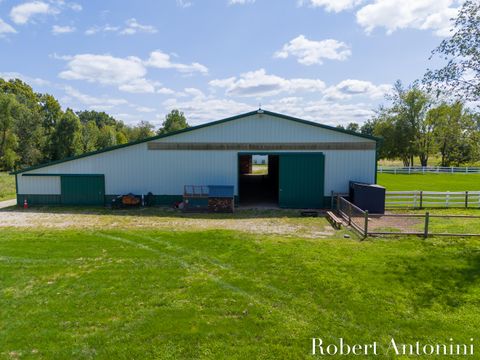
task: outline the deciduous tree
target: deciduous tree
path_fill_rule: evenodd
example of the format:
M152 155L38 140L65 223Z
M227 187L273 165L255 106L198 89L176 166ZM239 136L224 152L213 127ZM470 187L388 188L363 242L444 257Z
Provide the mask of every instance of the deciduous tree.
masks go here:
M189 127L184 113L174 108L170 113L166 115L165 120L162 124L162 127L159 129L158 134L164 134L184 129Z

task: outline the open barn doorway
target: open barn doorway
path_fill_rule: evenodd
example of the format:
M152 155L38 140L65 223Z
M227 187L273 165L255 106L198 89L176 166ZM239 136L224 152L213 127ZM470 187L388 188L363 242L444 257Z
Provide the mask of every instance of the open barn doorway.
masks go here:
M277 207L279 200L279 155L251 154L243 154L238 157L239 175L239 201L241 206L254 206Z

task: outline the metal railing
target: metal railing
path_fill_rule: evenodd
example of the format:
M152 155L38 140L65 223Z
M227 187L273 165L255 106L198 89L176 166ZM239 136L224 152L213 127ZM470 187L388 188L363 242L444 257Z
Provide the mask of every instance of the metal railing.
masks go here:
M423 191L387 191L386 194L385 206L387 209L398 208L431 208L435 207L440 208L480 208L480 191L445 192Z
M443 167L439 166L419 167L407 167L385 166L380 166L376 169L378 173L399 174L416 174L437 173L441 173L458 174L456 173L465 174L480 174L480 167Z
M343 219L355 230L362 236L365 238L368 234L368 212L361 209L341 196L337 196L337 200L336 203L338 212Z

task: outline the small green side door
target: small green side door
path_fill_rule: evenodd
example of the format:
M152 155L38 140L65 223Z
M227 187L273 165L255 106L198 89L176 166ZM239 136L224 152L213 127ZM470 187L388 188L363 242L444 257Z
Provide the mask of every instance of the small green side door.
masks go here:
M61 203L64 205L104 205L105 186L104 177L103 175L61 175Z
M279 156L279 206L286 208L324 208L324 157L323 153L286 153Z

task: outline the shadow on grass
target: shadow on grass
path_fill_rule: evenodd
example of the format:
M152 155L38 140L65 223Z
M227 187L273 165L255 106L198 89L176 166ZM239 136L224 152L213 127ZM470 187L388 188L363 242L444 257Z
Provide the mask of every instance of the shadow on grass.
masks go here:
M235 209L235 213L213 213L203 212L197 213L191 212L185 213L177 209L166 207L153 207L120 209L114 209L103 207L75 207L53 206L32 206L28 209L24 209L19 206L12 206L0 209L0 213L5 212L16 213L60 214L83 215L81 214L90 215L125 216L148 217L166 217L202 219L242 219L265 218L280 218L284 217L293 218L297 218L302 217L300 209L251 209L243 208ZM323 211L319 209L319 217L323 216Z

